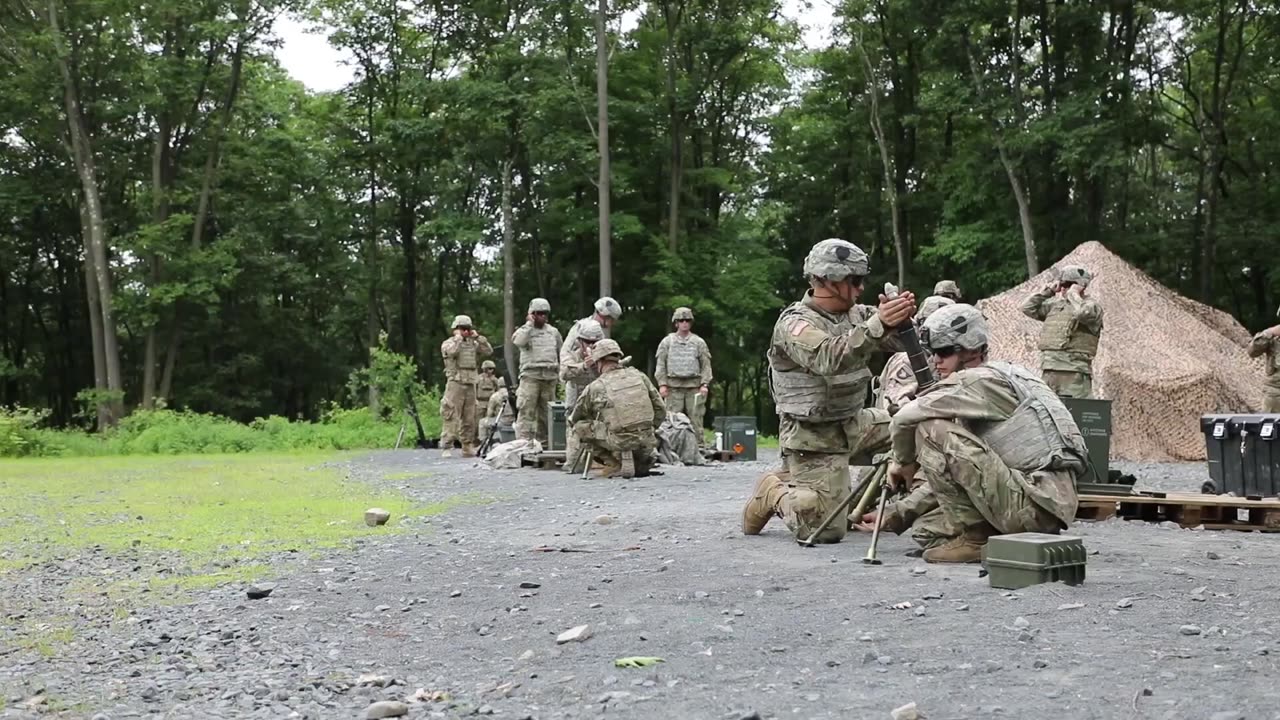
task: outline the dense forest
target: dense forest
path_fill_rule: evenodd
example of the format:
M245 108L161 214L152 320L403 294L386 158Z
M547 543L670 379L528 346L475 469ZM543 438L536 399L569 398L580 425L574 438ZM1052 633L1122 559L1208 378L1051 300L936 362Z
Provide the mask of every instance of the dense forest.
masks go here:
M522 319L529 297L547 297L563 330L604 290L626 307L614 335L642 365L667 329L672 308L690 305L717 361L711 412L769 415L763 353L776 312L803 288L799 265L811 243L832 235L858 243L871 253L875 277L920 289L951 276L976 298L1009 287L1087 240L1097 240L1177 291L1227 310L1253 330L1270 322L1280 291L1275 260L1280 253L1280 7L1254 0L837 0L829 47L809 48L777 0L2 0L0 21L0 404L49 408L51 422L110 425L135 408L185 407L244 420L259 416L314 417L327 403L379 403L376 393L356 394L347 382L385 332L387 346L414 359L425 383L442 383L438 348L455 313L466 312L496 344ZM275 26L285 14L301 15L354 62L352 82L335 93L312 93L281 70Z

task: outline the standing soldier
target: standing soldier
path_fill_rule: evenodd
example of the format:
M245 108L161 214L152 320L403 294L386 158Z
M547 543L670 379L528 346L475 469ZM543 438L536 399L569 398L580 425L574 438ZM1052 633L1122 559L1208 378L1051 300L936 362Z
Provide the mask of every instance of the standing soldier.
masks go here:
M582 391L599 376L591 352L596 343L604 338L603 329L594 318L585 318L574 325L577 330L576 338L564 343L560 353L560 378L566 389L566 413L571 414L574 406ZM575 433L568 431L566 439L566 459L562 466L565 473L575 473L575 461L580 448L580 443Z
M1248 349L1249 357L1257 357L1265 355L1265 366L1264 413L1280 413L1280 324L1259 332L1253 338ZM1277 317L1280 317L1280 309L1277 309Z
M711 356L707 345L702 338L691 332L693 313L689 307L679 307L674 312L671 318L676 330L663 339L657 349L655 377L669 413L684 413L689 419L697 436L699 445L704 444L703 429L703 419L709 386L712 379Z
M960 289L957 283L952 280L940 280L935 285L933 296L943 297L958 303L962 301L963 297Z
M937 310L925 324L925 342L933 352L933 364L941 380L927 393L908 404L894 416L891 424L892 458L888 475L892 484L905 485L918 475L924 477L956 538L924 552L925 561L935 563L978 563L987 540L994 535L1024 532L1058 533L1073 521L1078 502L1074 484L1086 467L1087 448L1076 423L1056 393L1024 366L988 361L988 329L982 314L971 305L959 304Z
M562 338L559 330L548 323L550 306L545 298L534 298L530 303L525 324L513 333L512 342L520 351L520 371L517 392L517 439L536 439L545 447L548 441L547 404L556 401L558 374L558 359Z
M606 296L598 299L595 303L592 315L575 322L565 337L565 344L570 347L574 347L577 342L577 336L580 331L580 325L588 320L594 320L602 329L604 337L609 337L612 326L621 317L622 309L619 303L611 297ZM571 406L576 398L576 391L570 385L566 390L566 405ZM570 396L570 391L575 395Z
M1084 295L1092 276L1085 268L1078 266L1064 266L1060 271L1058 281L1047 286L1038 293L1028 298L1021 308L1024 315L1044 322L1038 344L1041 354L1041 369L1043 379L1059 396L1073 398L1089 398L1092 393L1092 361L1096 355L1103 326L1103 310L1100 304Z
M452 324L452 337L443 342L441 348L447 382L441 405L442 426L441 443L443 457L450 457L455 440L461 440L464 458L474 456L477 446L477 387L480 358L492 355L493 350L488 340L475 332L470 317L458 314Z
M765 475L759 480L743 512L743 532L749 535L758 534L773 515L782 516L793 535L806 539L849 492L849 464L851 457L859 458L888 449L888 412L865 406L872 375L867 364L872 351L901 349L894 333L888 330L910 321L915 309L913 294L905 292L895 299L882 299L878 309L857 304L869 266L867 255L854 244L834 238L816 243L804 261L804 274L810 286L802 300L784 309L775 325L768 354L772 392L780 420L780 443L788 473ZM816 541L828 543L840 541L848 531L846 522L833 523Z
M622 352L618 344L610 339L601 339L592 350L592 358L599 372L599 378L585 388L569 417L574 433L591 446L594 457L598 458L607 466L603 473L606 477L619 473L626 478L646 474L653 463L657 441L655 432L665 419L666 413L660 394L645 374L636 369L622 365Z
M489 400L496 391L506 387L504 378L496 375L496 364L491 360L485 360L482 364L482 373L479 377L477 384L477 406L481 412L487 414ZM480 435L483 435L483 423L479 423Z

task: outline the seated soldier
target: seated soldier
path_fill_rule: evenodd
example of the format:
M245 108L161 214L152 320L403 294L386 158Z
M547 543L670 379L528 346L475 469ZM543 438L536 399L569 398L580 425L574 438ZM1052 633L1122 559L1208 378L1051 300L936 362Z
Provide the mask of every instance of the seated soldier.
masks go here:
M982 314L971 305L957 304L939 309L925 323L922 340L933 353L933 364L940 379L937 385L902 408L891 420L892 456L888 480L903 488L919 475L928 483L949 525L960 535L923 553L925 561L935 563L978 563L985 543L994 535L1023 532L1057 533L1068 526L1077 511L1076 478L1085 472L1086 446L1073 418L1054 391L1027 368L1007 363L987 361L988 329Z
M665 405L657 389L641 371L622 365L622 352L617 342L604 338L595 344L591 355L600 376L585 388L575 404L569 419L578 438L591 449L593 459L606 464L602 476L609 477L619 474L627 478L646 474L653 463L653 454L657 444L655 433L666 417Z
M487 438L496 420L500 427L513 428L515 417L515 407L509 400L509 395L503 382L502 389L491 394L487 402L485 414L480 423L481 432L480 438ZM500 441L495 440L495 444Z

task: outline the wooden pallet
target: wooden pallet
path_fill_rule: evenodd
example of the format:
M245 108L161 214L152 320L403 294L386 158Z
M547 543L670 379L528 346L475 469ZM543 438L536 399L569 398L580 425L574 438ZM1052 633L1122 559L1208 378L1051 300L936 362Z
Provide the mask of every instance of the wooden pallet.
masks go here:
M1272 532L1280 532L1280 500L1274 499L1269 500L1188 493L1144 493L1123 497L1083 494L1079 496L1078 520L1104 520L1112 517L1149 522L1171 521L1187 528L1202 527L1207 530L1230 530Z
M523 466L533 467L546 470L556 469L565 462L566 451L545 451L538 453L528 453L521 456Z

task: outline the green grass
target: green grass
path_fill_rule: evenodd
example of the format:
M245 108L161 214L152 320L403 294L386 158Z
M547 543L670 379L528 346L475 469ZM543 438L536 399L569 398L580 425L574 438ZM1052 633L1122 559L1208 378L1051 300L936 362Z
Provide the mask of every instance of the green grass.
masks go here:
M440 513L461 500L420 507L401 495L376 492L364 485L346 481L339 469L324 466L332 454L271 454L73 459L0 460L0 546L9 556L0 560L0 574L54 557L68 557L97 545L111 554L133 552L180 556L183 565L170 577L155 581L186 589L208 587L219 582L251 579L266 569L249 565L196 573L215 561L241 563L282 551L309 551L338 546L356 537L393 531L406 516ZM369 506L380 506L393 513L390 526L373 530L363 524L363 511Z

